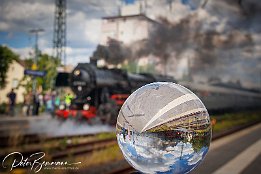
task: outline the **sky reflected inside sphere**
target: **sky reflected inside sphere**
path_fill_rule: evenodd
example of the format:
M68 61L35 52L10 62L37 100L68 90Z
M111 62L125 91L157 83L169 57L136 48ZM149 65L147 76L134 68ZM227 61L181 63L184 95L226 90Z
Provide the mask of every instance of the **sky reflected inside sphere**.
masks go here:
M211 128L209 115L204 105L196 95L189 90L182 86L177 84L164 82L156 82L144 86L132 93L123 105L119 113L116 127L118 144L126 160L136 169L144 173L187 173L201 163L209 148L211 137Z

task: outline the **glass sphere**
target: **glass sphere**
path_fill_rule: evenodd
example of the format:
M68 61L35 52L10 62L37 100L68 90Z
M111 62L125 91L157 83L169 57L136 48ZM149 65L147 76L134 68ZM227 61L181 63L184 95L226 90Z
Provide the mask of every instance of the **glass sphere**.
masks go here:
M117 120L116 129L118 144L126 160L137 170L143 173L187 173L199 165L205 156L209 148L211 137L211 126L208 112L201 100L192 92L183 86L174 83L164 82L156 82L144 86L132 93L127 99L120 110Z

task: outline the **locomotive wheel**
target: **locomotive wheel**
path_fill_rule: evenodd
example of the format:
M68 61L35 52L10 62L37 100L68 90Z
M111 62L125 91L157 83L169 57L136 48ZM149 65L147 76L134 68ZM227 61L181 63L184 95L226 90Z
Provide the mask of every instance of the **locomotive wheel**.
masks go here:
M110 100L106 103L104 103L99 106L97 113L97 115L100 119L103 124L109 124L111 125L116 124L116 123L118 112L119 107L118 106L114 100Z

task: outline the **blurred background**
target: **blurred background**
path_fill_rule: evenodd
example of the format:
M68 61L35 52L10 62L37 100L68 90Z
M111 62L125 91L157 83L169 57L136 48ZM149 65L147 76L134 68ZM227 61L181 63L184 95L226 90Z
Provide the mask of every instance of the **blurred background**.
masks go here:
M0 8L0 128L1 160L6 162L0 168L0 173L21 173L36 172L27 166L18 166L10 171L10 167L15 156L3 160L10 152L21 152L25 157L37 152L45 152L44 161L67 161L74 165L66 166L45 165L39 172L46 173L127 173L134 171L126 162L118 147L115 134L115 125L119 109L129 95L138 88L146 84L157 81L175 82L185 86L198 95L210 113L213 132L213 147L203 164L194 173L221 173L229 169L238 173L259 173L260 151L256 144L260 142L261 98L261 3L257 0L152 0L96 0L83 1L50 0L40 1L26 0L20 1L2 0ZM243 152L249 154L249 160L238 160ZM212 162L220 158L221 153L224 159L219 162ZM253 148L254 154L246 151ZM234 163L243 164L235 167Z

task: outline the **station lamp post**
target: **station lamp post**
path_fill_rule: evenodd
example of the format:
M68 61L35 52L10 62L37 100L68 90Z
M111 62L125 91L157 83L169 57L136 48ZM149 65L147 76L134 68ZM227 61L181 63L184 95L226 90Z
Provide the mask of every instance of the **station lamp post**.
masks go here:
M44 29L38 28L36 29L32 29L31 28L30 33L35 34L35 49L34 47L35 54L34 59L34 63L32 67L32 70L37 70L37 66L38 54L39 50L38 52L38 36L40 32L44 32ZM37 78L33 77L33 84L32 88L34 95L36 92L36 79Z

